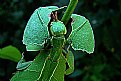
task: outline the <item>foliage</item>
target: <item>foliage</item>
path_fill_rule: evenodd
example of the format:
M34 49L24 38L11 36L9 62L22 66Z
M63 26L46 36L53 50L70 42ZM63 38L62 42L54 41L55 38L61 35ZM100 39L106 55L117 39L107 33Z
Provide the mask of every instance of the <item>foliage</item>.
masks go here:
M75 58L75 72L71 75L65 77L66 81L70 81L68 80L75 81L119 81L121 75L120 71L121 65L121 49L121 41L120 33L121 27L120 28L121 22L121 1L119 0L79 0L79 3L75 11L75 13L80 14L84 16L89 19L94 30L95 37L96 43L95 50L94 54L89 55L87 54L82 53L81 51L76 51L78 52L73 51ZM68 0L43 0L39 1L35 0L20 0L22 1L16 0L1 0L0 3L0 20L2 20L0 23L0 43L1 48L11 44L12 45L18 48L21 52L25 51L25 46L21 44L23 43L21 41L24 28L30 16L34 10L40 6L56 5L61 6L66 5L68 4ZM12 77L11 73L15 72L16 63L13 62L8 60L0 59L0 81L8 81ZM28 60L32 60L35 55L28 52L25 52L25 58Z
M20 51L16 48L12 46L8 46L6 47L5 47L1 49L0 50L0 58L7 59L17 62L20 60L21 56L21 55Z
M69 51L69 49L68 48L67 53L63 53L62 52L64 49L66 43L72 41L72 44L70 43L67 44L71 44L72 48L74 48L74 50L80 50L85 51L88 53L93 53L94 49L94 38L91 26L88 20L82 16L74 14L72 14L72 20L73 18L72 26L72 30L69 37L67 39L69 40L66 40L64 35L68 32L67 31L65 25L64 26L63 22L59 21L57 17L57 11L61 9L63 9L55 6L48 6L46 7L40 7L34 11L30 18L24 31L23 40L23 44L27 45L26 46L27 51L36 51L40 50L40 54L35 57L34 61L21 63L23 62L23 56L22 59L18 62L17 67L18 70L21 70L14 75L10 81L24 81L22 80L31 81L36 81L34 80L41 81L65 81L64 78L64 74L68 75L73 72L74 68L74 60L73 53ZM66 11L68 11L69 7L71 10L71 8L74 3L74 1L67 9ZM66 61L68 65L69 66L66 72ZM38 57L42 57L44 56L46 57L42 60L43 59ZM76 38L82 38L79 40L75 40L73 39L78 39ZM51 48L46 47L50 44ZM37 66L42 67L37 69L36 68ZM32 76L36 76L34 78L30 77ZM63 54L67 55L65 56L63 56ZM42 51L46 51L47 52L42 52ZM67 14L69 13L64 13ZM47 43L46 45L44 44ZM49 24L50 22L50 26ZM61 67L60 65L61 63Z

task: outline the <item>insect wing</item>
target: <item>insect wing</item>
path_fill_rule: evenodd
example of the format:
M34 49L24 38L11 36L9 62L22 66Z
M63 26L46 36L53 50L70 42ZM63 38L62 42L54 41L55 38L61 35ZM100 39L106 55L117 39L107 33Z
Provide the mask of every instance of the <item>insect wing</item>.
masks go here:
M94 49L94 37L92 28L88 20L84 17L76 14L72 14L72 17L73 21L71 25L72 25L72 31L68 39L70 42L71 40L71 45L74 50L79 50L86 51L88 53L93 53Z
M23 40L23 44L25 44L28 51L37 51L41 49L45 43L47 38L49 37L48 26L49 20L50 22L50 18L49 14L50 15L52 11L56 10L58 7L54 6L50 6L52 7L41 7L35 10L33 14L31 16L28 22L24 31Z

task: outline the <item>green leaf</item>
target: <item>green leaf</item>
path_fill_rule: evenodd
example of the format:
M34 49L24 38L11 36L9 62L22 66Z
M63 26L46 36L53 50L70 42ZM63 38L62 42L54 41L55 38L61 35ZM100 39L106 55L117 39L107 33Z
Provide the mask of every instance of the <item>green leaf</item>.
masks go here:
M7 46L1 49L0 52L0 58L12 60L12 61L17 62L21 59L21 55L20 51L15 47L10 45L8 46Z
M48 59L43 70L43 72L41 76L38 81L50 81L50 80L54 73L58 65L58 60L57 62L53 62L49 59Z
M59 63L56 69L54 74L53 75L51 80L49 81L64 81L64 76L66 68L66 63L65 65L66 61L65 57L61 54L59 61Z
M92 28L88 20L84 17L76 14L72 14L72 20L73 18L72 27L72 31L68 39L68 41L71 41L72 42L71 45L74 50L79 50L86 51L88 53L93 53L94 51L94 37Z
M71 74L74 70L74 56L72 52L70 51L68 51L68 53L66 57L67 61L67 63L69 67L66 71L66 75L67 75Z
M66 63L65 65L66 61L65 57L61 54L61 55L58 61L52 62L48 57L48 59L43 70L41 77L40 76L38 81L64 81L64 76L66 68Z
M43 69L45 66L46 61L48 57L49 52L47 49L46 51L44 50L40 52L42 53L38 55L34 60L30 66L26 69L22 71L19 71L12 77L10 81L37 81L38 77L41 76Z
M49 14L50 15L52 11L57 10L58 7L54 6L51 6L47 7L40 7L34 11L34 12L31 16L28 22L24 31L23 40L23 44L25 44L28 51L37 51L41 49L45 43L47 38L49 37L48 26L49 20L50 22L50 18Z
M58 61L52 62L48 57L48 59L43 70L43 72L41 76L38 81L57 81L55 80L60 81L64 81L64 77L66 66L65 62L66 63L65 57L64 59L64 56L62 56L62 53Z

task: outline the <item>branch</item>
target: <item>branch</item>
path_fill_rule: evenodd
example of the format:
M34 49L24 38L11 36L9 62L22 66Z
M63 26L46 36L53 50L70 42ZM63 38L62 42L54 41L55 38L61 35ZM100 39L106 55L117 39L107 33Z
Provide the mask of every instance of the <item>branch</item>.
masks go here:
M71 15L73 12L78 2L78 0L70 0L70 2L63 16L61 20L65 25L67 24L71 16Z

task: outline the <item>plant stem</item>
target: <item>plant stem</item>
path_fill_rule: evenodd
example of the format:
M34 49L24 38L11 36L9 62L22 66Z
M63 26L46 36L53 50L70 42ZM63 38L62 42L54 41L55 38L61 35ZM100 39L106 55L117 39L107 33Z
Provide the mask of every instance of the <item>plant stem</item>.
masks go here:
M71 15L73 12L78 2L78 0L70 0L70 2L63 16L61 20L65 25L67 24L71 16Z

